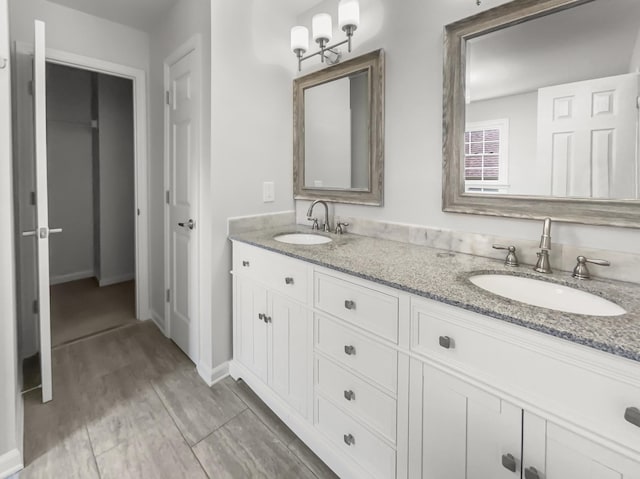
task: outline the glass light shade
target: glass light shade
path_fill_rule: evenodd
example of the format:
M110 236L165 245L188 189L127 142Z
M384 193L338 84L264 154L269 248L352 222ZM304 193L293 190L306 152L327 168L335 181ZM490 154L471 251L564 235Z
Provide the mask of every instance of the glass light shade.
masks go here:
M309 32L307 28L303 26L294 26L291 30L291 50L295 53L297 49L306 52L309 48Z
M330 15L326 13L321 13L313 16L312 21L313 38L316 42L321 39L327 40L327 42L331 41L332 35L332 20Z
M339 21L339 26L341 30L346 26L358 27L360 19L360 13L359 4L358 0L340 0L339 5L338 17Z

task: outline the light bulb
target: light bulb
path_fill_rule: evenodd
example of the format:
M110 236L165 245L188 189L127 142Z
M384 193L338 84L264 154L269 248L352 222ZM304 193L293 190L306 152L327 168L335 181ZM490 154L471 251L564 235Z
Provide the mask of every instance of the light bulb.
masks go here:
M332 37L332 20L330 15L326 13L321 13L313 16L312 21L313 38L317 43L321 40L326 40L326 42L330 42Z
M301 50L304 54L309 48L309 32L307 28L303 26L294 26L291 30L291 48L292 52L296 53L296 50Z
M354 31L359 25L360 15L359 5L358 0L340 0L339 5L339 11L338 15L339 25L340 29L344 30L346 26L347 27L351 27Z

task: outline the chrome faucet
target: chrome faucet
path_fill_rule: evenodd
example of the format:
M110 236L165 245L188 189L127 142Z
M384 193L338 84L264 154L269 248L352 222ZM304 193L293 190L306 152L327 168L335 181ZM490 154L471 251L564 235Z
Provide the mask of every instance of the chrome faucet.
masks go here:
M537 253L538 259L534 269L535 271L543 273L551 273L552 271L550 264L549 253L551 249L551 238L550 234L551 224L551 218L548 217L544 219L543 230L540 242L540 247L541 251Z
M324 206L325 212L324 224L321 229L325 232L330 232L331 230L329 222L329 214L328 207L327 203L323 200L315 200L310 206L307 212L307 218L309 221L313 221L312 228L314 231L319 229L318 223L316 219L312 217L313 210L316 204L320 203Z

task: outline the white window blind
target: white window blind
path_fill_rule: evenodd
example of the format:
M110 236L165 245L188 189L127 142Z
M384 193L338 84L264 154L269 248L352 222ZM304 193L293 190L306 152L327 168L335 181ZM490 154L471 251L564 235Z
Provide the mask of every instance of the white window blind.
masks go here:
M488 185L495 193L495 188L507 187L508 137L508 119L467 124L464 140L465 153L464 170L464 176L467 191L489 192Z

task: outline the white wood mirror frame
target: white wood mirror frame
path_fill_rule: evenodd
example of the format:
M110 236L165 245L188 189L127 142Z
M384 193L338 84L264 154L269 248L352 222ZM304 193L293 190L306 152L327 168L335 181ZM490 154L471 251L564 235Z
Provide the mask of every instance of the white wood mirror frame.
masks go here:
M464 151L465 116L466 42L471 39L530 20L576 7L595 0L516 0L445 26L444 43L443 141L443 211L461 213L536 219L550 217L555 220L575 223L629 227L640 228L640 200L629 200L506 195L485 195L465 192L463 171Z

